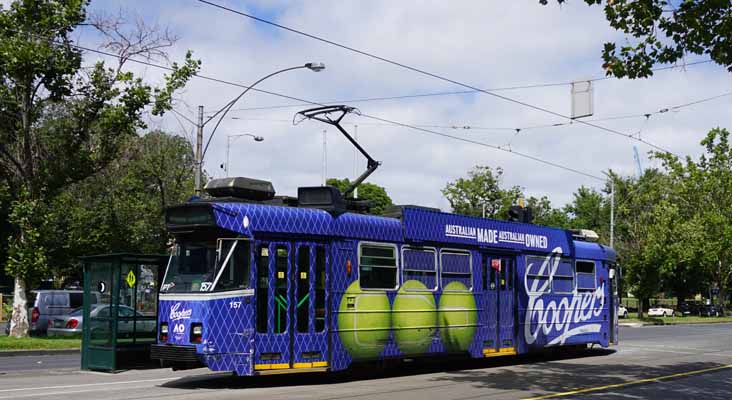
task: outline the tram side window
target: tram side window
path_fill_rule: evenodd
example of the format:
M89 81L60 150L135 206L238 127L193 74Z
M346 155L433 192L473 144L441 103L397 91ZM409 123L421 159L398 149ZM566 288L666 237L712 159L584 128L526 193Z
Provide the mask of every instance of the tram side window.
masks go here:
M412 288L406 290L436 290L437 286L437 263L436 250L429 248L418 248L404 247L402 250L402 261L403 281L415 280L423 284L426 288Z
M526 270L526 281L527 285L526 289L528 293L533 294L549 293L550 289L550 273L548 265L545 265L546 261L544 258L538 257L527 257Z
M215 291L223 291L243 289L248 289L250 286L250 275L251 271L250 262L250 242L246 240L237 240L233 251L225 265L220 266L224 269L215 288ZM223 258L222 263L226 260Z
M596 284L595 263L592 261L576 261L577 289L580 290L596 290Z
M389 290L397 288L397 266L396 245L380 244L368 244L360 243L359 273L359 281L362 289L384 289Z
M555 294L572 294L574 287L574 274L573 274L571 261L567 260L561 260L558 265L555 273L552 279L552 289Z
M269 294L269 249L267 243L258 247L256 253L257 275L257 291L256 296L257 311L256 315L257 331L259 333L267 333Z
M472 290L472 257L469 251L453 250L443 250L440 254L441 276L441 282L443 290L450 291L468 291Z

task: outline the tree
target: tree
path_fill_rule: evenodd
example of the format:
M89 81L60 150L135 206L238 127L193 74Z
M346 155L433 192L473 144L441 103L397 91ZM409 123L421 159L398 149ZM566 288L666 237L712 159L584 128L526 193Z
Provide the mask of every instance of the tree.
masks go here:
M187 81L199 68L200 62L193 60L189 51L183 66L174 63L163 87L154 88L123 69L125 57L113 69L100 62L88 68L82 68L82 54L73 44L70 37L74 29L85 20L86 0L53 1L49 0L19 0L12 3L9 9L0 11L0 145L0 176L8 190L11 207L9 220L11 227L6 271L15 277L11 336L27 336L28 324L25 292L38 276L38 271L45 271L46 250L40 241L39 231L45 218L39 211L47 209L49 201L68 186L101 170L116 157L122 143L145 126L141 116L149 107L156 116L171 108L172 92L183 87Z
M604 12L611 27L622 32L633 39L626 39L626 43L618 48L617 43L605 43L602 56L607 74L619 77L641 78L653 75L652 67L657 63L674 63L691 54L708 56L716 63L732 72L732 3L724 0L696 0L692 1L654 0L639 1L629 0L605 1ZM601 5L603 0L584 0L589 5ZM539 0L541 4L547 5L548 0ZM556 0L561 4L567 0Z
M522 189L516 186L506 189L501 188L501 178L504 171L499 167L494 170L490 167L478 165L468 172L468 178L461 178L449 183L442 189L442 193L451 205L452 211L458 214L477 216L482 216L485 209L485 217L489 218L506 219L506 214L509 207L515 204L522 195Z
M701 269L710 277L711 281L719 290L718 303L723 305L732 277L732 213L732 147L730 143L730 133L725 129L716 128L710 131L701 142L706 151L695 161L689 156L683 162L672 155L657 153L655 156L663 161L664 167L678 184L681 208L686 211L682 228L687 234L689 245L687 252L694 261L697 269Z
M549 199L545 196L538 198L531 196L526 201L527 208L531 209L533 217L533 224L562 228L568 228L570 223L568 216L563 210L557 208L553 208Z
M659 218L667 211L669 195L669 181L667 175L658 170L648 169L637 179L631 177L625 178L612 175L615 185L616 202L615 207L615 248L618 254L618 262L622 269L624 278L631 293L639 299L639 312L641 316L650 298L655 297L663 288L668 286L667 276L662 267L668 264L668 254L659 250L665 247L665 243L669 239L663 226L669 224Z
M167 206L184 203L192 194L194 164L191 144L184 138L171 135L155 130L141 137L135 136L130 138L123 148L119 157L98 173L69 187L55 199L48 214L48 221L44 235L50 239L46 247L50 259L54 260L53 273L59 283L79 275L78 257L83 255L121 251L139 253L163 253L167 247L169 238L164 221L164 211Z
M382 215L386 208L394 204L383 187L372 183L361 183L358 187L358 200L367 200L371 202L370 214L378 215ZM335 178L328 178L326 184L336 187L342 192L346 190L350 185L351 183L348 178L339 179ZM349 194L348 198L352 198L353 194Z
M573 201L564 207L564 211L567 215L569 227L576 229L588 229L593 230L600 234L604 243L608 242L605 237L605 232L608 231L607 227L609 219L609 211L606 216L604 211L606 200L601 193L593 189L581 186L573 194Z

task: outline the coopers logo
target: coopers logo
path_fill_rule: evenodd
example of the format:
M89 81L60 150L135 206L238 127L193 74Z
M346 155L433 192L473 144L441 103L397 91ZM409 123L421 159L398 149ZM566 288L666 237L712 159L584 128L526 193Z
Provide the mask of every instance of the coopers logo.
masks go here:
M192 309L182 309L181 302L175 304L170 308L169 321L175 321L187 319L190 319L192 314Z
M561 248L557 247L553 250L552 254L546 257L541 264L529 263L526 267L526 273L524 277L524 285L528 298L528 302L524 326L524 338L528 344L533 344L542 332L547 338L554 337L547 342L547 346L564 344L567 339L574 336L587 333L600 333L602 324L595 322L602 313L605 303L605 287L604 282L593 291L579 292L575 287L570 296L562 296L560 300L550 296L543 297L543 293L549 293L551 283L557 271L561 256ZM544 277L544 279L534 279L530 285L527 278L531 275Z

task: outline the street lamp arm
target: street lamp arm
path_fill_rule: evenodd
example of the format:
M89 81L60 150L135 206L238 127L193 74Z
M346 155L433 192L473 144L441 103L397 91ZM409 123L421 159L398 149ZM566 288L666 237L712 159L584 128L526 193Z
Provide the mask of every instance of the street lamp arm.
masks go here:
M213 137L218 127L226 115L238 100L246 94L251 89L263 81L275 75L293 70L306 68L311 69L311 64L306 64L300 66L292 67L280 70L269 74L258 80L245 89L244 91L218 111L205 122L204 125L210 121L223 111L223 113L217 122L209 137L202 153L201 160L203 160Z

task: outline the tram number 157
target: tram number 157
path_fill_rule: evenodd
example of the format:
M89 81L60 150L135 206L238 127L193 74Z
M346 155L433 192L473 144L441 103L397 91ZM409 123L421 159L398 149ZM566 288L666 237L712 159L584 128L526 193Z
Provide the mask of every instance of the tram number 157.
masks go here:
M229 304L230 308L234 309L238 309L242 307L241 306L242 302L240 301L231 301L233 302L229 302Z

